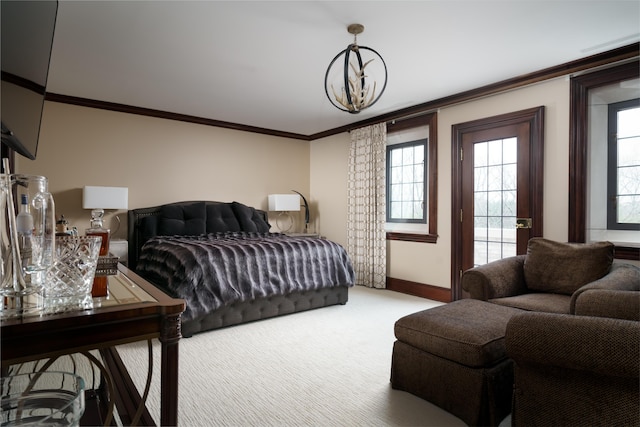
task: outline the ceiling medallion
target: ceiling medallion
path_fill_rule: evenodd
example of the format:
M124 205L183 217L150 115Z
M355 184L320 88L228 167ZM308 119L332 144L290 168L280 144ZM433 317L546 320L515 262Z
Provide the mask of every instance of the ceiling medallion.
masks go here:
M387 69L383 58L372 48L357 45L357 35L364 31L364 26L360 24L350 24L347 29L349 33L354 35L354 42L345 49L336 55L329 65L325 75L325 93L332 104L340 110L355 114L371 106L377 102L384 91L387 83ZM339 60L344 54L344 60Z

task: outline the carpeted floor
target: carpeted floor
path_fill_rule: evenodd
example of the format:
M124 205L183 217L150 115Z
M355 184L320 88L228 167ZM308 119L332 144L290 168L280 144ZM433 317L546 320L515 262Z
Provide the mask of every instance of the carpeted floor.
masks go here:
M325 308L199 334L180 341L179 423L183 426L463 426L461 420L431 404L410 394L392 389L389 382L394 322L402 316L439 305L439 303L390 291L356 287L350 290L349 301L346 305ZM147 348L144 342L117 347L138 387L142 391L146 377ZM155 419L159 420L159 346L156 342L154 349L154 376L148 404Z

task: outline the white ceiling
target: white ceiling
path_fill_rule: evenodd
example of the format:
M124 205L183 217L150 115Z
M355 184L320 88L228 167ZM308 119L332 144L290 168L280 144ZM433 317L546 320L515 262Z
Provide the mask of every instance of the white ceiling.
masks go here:
M147 108L304 135L310 135L408 107L631 44L640 41L640 1L525 0L477 1L434 0L424 1L61 1L59 7L47 88L47 92ZM339 110L330 103L324 92L324 74L332 58L354 40L345 28L354 21L366 26L357 43L378 50L387 64L389 77L386 90L377 104L355 116Z

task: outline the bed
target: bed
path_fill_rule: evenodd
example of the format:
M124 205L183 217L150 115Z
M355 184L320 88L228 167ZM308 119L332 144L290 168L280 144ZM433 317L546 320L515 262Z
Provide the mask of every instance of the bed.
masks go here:
M289 236L271 232L266 212L237 202L197 201L186 201L128 210L128 267L171 296L184 299L188 305L182 317L182 334L185 338L204 331L347 302L349 287L354 285L355 275L347 253L342 246L327 239Z

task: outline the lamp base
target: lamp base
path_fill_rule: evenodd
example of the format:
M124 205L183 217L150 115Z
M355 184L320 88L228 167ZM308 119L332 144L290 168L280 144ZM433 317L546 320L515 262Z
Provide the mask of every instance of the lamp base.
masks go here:
M294 223L293 218L289 212L285 211L280 213L276 219L276 225L281 232L285 233L289 232L292 228ZM285 229L282 224L281 226L281 221L285 223L283 225L287 227Z

